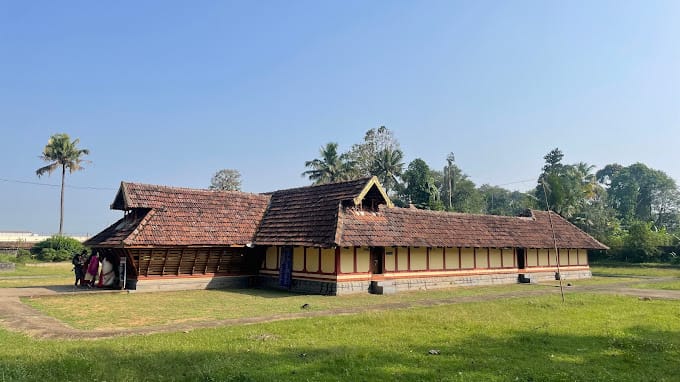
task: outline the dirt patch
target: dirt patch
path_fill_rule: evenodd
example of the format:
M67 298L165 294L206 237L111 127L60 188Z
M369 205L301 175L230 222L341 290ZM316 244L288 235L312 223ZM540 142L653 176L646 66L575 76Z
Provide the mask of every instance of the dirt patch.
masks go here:
M254 317L196 322L175 323L166 325L135 328L92 330L84 330L76 329L21 302L20 297L73 293L72 288L0 288L0 325L11 331L23 333L39 339L99 339L130 335L143 335L172 332L189 332L195 329L211 328L234 325L244 325L304 318L356 314L366 312L381 311L414 307L422 307L513 298L537 296L559 293L559 288L542 285L528 285L526 290L489 295L457 297L407 302L379 304L366 307L355 307L316 311L310 311ZM671 299L680 300L680 291L645 289L632 288L637 281L580 287L565 287L565 293L588 291L602 293L637 296L646 301L657 299ZM653 282L673 280L672 278L657 278ZM272 340L263 334L264 338L252 338L256 340ZM645 279L644 283L649 283L650 279Z

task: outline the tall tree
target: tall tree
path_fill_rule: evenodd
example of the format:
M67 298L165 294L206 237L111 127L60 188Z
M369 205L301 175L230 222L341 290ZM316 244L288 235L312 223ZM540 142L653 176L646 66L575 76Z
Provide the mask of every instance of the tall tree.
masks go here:
M447 187L448 199L448 206L447 206L449 210L453 210L453 203L452 198L453 200L454 189L455 183L453 169L453 164L455 161L455 156L453 152L450 152L447 156L446 161L447 159L447 166L445 170L444 174L447 180L448 188Z
M592 172L594 167L583 162L572 165L565 165L560 162L563 157L562 152L557 148L549 152L544 158L546 162L534 192L540 205L544 208L549 208L564 217L570 219L579 214L581 210L600 197L604 193L601 185L597 183L596 177Z
M451 200L451 206L446 206L447 210L451 211L473 213L482 213L484 210L484 201L482 196L476 186L462 170L453 163L450 167L446 165L443 172L433 171L435 180L443 200ZM449 188L448 180L451 180L452 186Z
M653 221L658 225L666 227L677 220L676 216L680 210L680 194L676 182L662 171L652 169L641 163L636 163L629 166L620 168L611 174L607 174L609 183L608 191L610 203L624 222L630 223L636 220L649 222ZM598 171L598 178L604 179L603 175ZM615 165L607 165L605 169L609 167Z
M388 147L386 147L377 154L374 163L373 175L377 176L387 193L394 190L399 184L399 178L402 174L404 165L403 160L403 154L401 150Z
M241 191L241 175L239 171L235 169L224 169L217 171L211 179L211 184L208 189L214 190Z
M482 195L485 205L484 212L488 214L497 215L516 216L528 209L534 207L534 200L523 193L518 191L511 191L501 187L484 184L478 190Z
M401 153L400 146L392 131L381 125L378 129L374 128L367 131L364 137L364 142L353 145L348 153L349 160L355 163L355 167L359 176L365 176L376 175L378 169L376 162L382 153L386 150L393 153L397 151Z
M49 163L49 164L36 170L36 175L39 177L46 173L49 175L57 169L61 169L61 185L59 235L63 234L64 196L64 191L66 170L68 169L70 173L83 169L82 164L87 161L81 157L89 154L89 149L78 149L79 139L71 140L68 134L60 133L50 137L40 157L44 161Z
M416 208L440 210L444 208L440 198L439 190L436 184L435 174L423 159L418 158L410 162L407 169L401 178L407 183L402 193L405 202L413 204Z
M356 177L356 172L354 166L354 162L349 159L347 154L343 154L339 155L337 150L338 144L334 142L330 142L320 149L320 157L304 163L306 167L311 169L303 172L301 176L306 176L315 184L321 184L330 183L352 179Z

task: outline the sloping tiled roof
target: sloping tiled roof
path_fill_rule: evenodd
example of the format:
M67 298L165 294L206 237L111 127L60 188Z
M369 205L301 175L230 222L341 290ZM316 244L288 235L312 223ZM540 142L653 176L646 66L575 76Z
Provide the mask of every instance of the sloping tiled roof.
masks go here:
M131 235L150 211L151 210L142 210L137 213L127 215L111 225L96 235L86 240L83 244L87 246L110 247L119 247L127 237Z
M160 246L177 245L182 246L199 245L244 245L252 242L255 233L269 202L270 196L231 191L213 191L140 184L123 182L114 202L112 208L128 210L150 210L143 217L134 219L124 218L88 241L90 243L105 246Z
M532 211L532 217L514 217L440 212L401 208L382 208L377 212L367 212L349 209L343 212L340 218L339 239L336 244L340 246L414 246L437 247L507 247L550 248L554 247L548 212ZM555 213L551 213L558 248L608 249L608 248Z
M88 246L118 247L123 246L219 246L255 244L263 245L346 246L415 246L438 247L507 247L550 248L554 246L548 212L532 211L529 217L513 217L440 212L381 206L377 212L366 211L378 204L391 205L375 178L365 178L352 181L282 190L265 195L238 192L201 190L129 183L123 182L111 207L132 212L86 242ZM607 247L556 214L551 212L558 248L606 249Z
M272 192L269 207L256 234L255 243L263 245L274 244L320 246L332 246L336 238L336 229L339 211L341 204L354 206L354 199L370 184L371 178L364 178L351 181L290 189Z

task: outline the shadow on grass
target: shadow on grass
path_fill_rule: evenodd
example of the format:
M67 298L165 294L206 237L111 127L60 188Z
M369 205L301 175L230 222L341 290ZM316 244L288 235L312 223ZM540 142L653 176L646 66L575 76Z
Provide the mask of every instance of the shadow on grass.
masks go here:
M360 344L351 344L341 338L325 341L334 345L317 344L300 338L300 329L286 324L267 328L275 333L264 335L235 335L227 331L205 331L139 338L124 338L107 341L58 343L34 341L29 346L44 347L43 354L24 357L3 357L0 369L3 381L26 380L79 380L85 375L91 380L137 381L172 380L207 381L287 381L292 380L333 381L454 381L458 380L511 381L604 381L669 381L678 379L676 366L680 343L678 333L661 331L639 326L609 335L587 336L550 334L548 328L509 332L503 339L475 333L458 342L431 338L406 339L397 342L376 337L374 341L362 340ZM440 354L430 355L429 350L437 350Z
M256 287L250 288L236 288L228 289L224 288L220 289L209 289L212 291L220 292L241 294L241 295L258 297L263 298L283 298L300 296L309 295L309 293L296 292L292 292L284 290L276 289L271 289Z

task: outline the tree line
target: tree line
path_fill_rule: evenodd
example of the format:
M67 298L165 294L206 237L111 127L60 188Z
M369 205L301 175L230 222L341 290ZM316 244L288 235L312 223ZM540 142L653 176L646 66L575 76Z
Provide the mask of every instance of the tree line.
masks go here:
M388 128L382 126L367 131L362 142L354 144L347 152L339 152L337 143L331 142L320 148L319 157L305 162L306 170L302 174L315 184L321 184L354 179L367 176L376 176L396 205L425 209L472 213L516 216L528 209L551 209L613 249L608 254L611 258L633 261L664 260L680 263L680 193L676 181L660 170L650 168L641 162L625 166L615 163L608 164L595 173L594 166L584 162L566 164L562 162L563 154L557 147L544 156L545 163L538 177L536 187L528 192L511 191L502 187L485 184L477 187L455 163L455 156L451 152L444 158L445 164L441 169L433 168L419 157L406 164L398 140ZM78 148L79 140L62 133L51 136L40 157L47 165L36 170L36 175L40 176L61 170L61 179L59 236L63 233L64 186L66 172L80 171L90 150ZM224 169L217 172L211 180L210 188L214 190L241 190L241 174L235 169Z
M552 210L612 248L607 256L615 259L633 261L680 261L676 254L680 235L680 193L676 181L660 170L653 169L640 162L625 166L615 163L609 164L596 172L594 166L584 162L569 164L562 163L563 154L557 147L544 156L545 163L538 176L535 188L527 192L512 191L502 187L485 184L478 187L455 163L454 153L447 154L442 169L433 168L419 157L406 164L398 140L388 128L382 126L367 131L362 142L354 144L347 152L339 152L337 143L331 142L320 148L319 157L305 162L306 171L302 172L314 185L354 179L367 176L376 176L396 205L443 211L515 216L529 209Z

